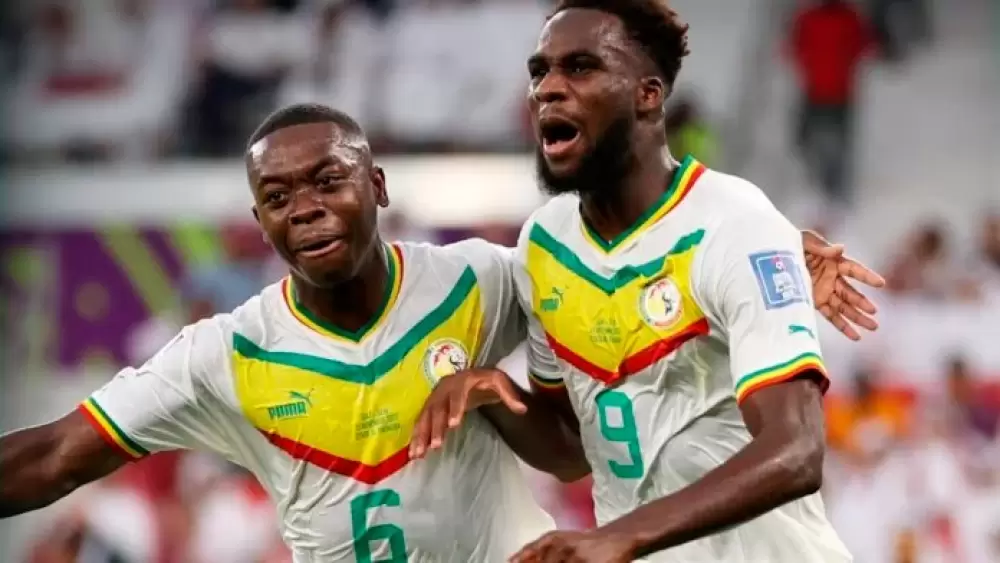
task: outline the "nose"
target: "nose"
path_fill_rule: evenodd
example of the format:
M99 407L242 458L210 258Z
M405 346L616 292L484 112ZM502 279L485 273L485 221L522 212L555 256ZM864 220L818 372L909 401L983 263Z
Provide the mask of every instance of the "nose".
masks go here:
M292 202L292 210L289 216L292 224L297 225L306 225L325 218L329 211L323 204L320 198L310 190L299 190L293 197Z
M547 72L534 87L532 91L532 98L538 103L544 104L565 101L567 98L567 82L561 74L556 72Z

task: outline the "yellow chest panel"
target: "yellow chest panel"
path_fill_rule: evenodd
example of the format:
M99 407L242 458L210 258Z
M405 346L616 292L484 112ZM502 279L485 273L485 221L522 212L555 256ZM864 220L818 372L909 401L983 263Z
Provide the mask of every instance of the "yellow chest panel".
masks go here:
M556 356L595 379L609 384L642 370L670 354L691 338L708 333L708 322L692 296L690 282L690 274L696 248L705 233L700 230L681 238L667 254L644 264L624 267L609 277L590 270L574 253L536 224L531 231L527 254L527 266L533 289L533 312L542 324L549 344Z
M233 362L236 391L245 416L275 446L296 458L366 483L376 483L404 467L409 460L408 447L415 421L435 382L441 378L471 366L479 352L483 319L479 290L470 268L447 297L385 351L365 365L351 364L316 355L266 350L239 334L234 334Z

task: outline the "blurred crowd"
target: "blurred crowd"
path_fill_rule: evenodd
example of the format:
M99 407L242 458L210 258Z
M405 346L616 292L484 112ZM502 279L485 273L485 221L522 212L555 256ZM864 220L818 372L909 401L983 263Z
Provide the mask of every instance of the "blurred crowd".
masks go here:
M176 157L218 157L239 155L255 125L277 106L304 101L319 102L345 110L363 124L378 152L502 151L526 149L531 141L525 106L526 63L551 0L93 0L85 3L63 0L5 3L11 24L4 34L3 63L12 78L7 85L2 153L19 162L63 160L90 161ZM670 127L710 161L715 141L703 128L686 128L698 116L694 100L685 100L673 116Z

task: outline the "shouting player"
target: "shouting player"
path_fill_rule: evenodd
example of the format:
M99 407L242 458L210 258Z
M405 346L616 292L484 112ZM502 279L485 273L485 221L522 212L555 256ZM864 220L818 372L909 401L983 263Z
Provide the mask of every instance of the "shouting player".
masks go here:
M545 190L555 197L535 213L523 228L516 253L518 294L529 318L528 364L533 387L548 393L551 411L565 414L568 425L576 425L592 470L598 529L552 532L523 548L512 561L617 563L637 559L685 563L732 561L783 563L832 563L852 560L827 520L819 494L824 450L822 395L828 384L816 336L813 303L800 234L752 183L705 168L690 156L679 163L667 156L663 109L687 50L686 29L663 0L563 0L544 26L536 52L528 61L532 118L538 142L538 171ZM493 403L492 391L511 387L503 372L471 370L445 380L434 391L417 429L415 449L441 443L443 431L461 421L463 405ZM817 305L843 329L838 309L867 326L874 325L856 309ZM854 301L871 314L870 302Z
M190 449L213 451L253 472L275 502L283 537L297 562L501 562L530 540L555 527L551 519L535 504L516 459L496 431L514 444L530 464L532 447L546 455L538 468L574 480L588 472L581 451L559 451L559 444L580 445L561 436L560 422L546 409L510 400L512 410L531 409L523 418L504 408L479 410L489 421L477 418L439 453L413 464L407 450L415 420L436 381L462 368L492 365L525 339L525 325L515 297L509 252L477 239L445 247L382 243L376 231L377 208L388 205L384 174L373 162L364 134L351 118L322 106L294 106L271 116L254 134L245 160L257 219L270 244L287 261L292 275L233 311L187 327L142 367L125 369L74 412L54 423L6 435L0 441L0 518L41 507L129 462L156 451ZM531 425L538 440L526 441L508 436L505 420Z

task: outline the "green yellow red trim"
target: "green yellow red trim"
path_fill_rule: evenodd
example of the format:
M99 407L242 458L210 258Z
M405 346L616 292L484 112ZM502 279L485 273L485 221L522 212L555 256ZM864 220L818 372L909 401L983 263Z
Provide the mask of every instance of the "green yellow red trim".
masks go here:
M302 460L326 470L342 475L367 484L375 484L394 474L410 462L409 444L383 461L375 465L368 465L361 462L337 456L308 445L286 438L275 433L261 431L269 442L295 459Z
M148 450L143 448L135 442L110 418L99 404L92 398L87 398L78 408L104 439L112 447L128 460L138 460L149 454Z
M677 333L665 339L660 340L628 357L614 370L605 369L589 361L558 341L551 335L546 333L547 340L551 349L556 356L592 378L607 384L611 384L645 369L672 353L690 340L709 333L709 325L707 319L701 318Z
M691 190L706 169L705 166L689 155L682 162L680 166L676 171L669 187L659 199L637 219L635 223L612 240L608 241L604 239L590 227L585 220L581 221L585 237L595 248L605 253L611 253L642 234L646 230L661 219L681 202Z
M320 318L309 311L299 303L296 297L294 285L290 277L284 278L282 291L287 305L293 316L300 322L315 331L326 336L336 339L345 340L355 343L359 343L381 325L398 297L403 277L403 261L401 252L396 245L386 245L386 253L389 279L384 292L381 304L377 312L369 322L355 331L350 331L336 326Z
M830 385L821 358L815 353L804 353L788 361L747 374L738 380L735 387L736 399L741 402L754 392L765 387L794 379L803 375L808 372L814 372L821 376L820 384L824 393Z

